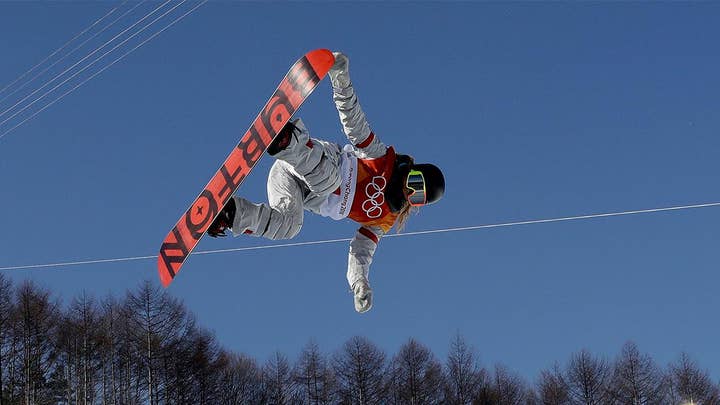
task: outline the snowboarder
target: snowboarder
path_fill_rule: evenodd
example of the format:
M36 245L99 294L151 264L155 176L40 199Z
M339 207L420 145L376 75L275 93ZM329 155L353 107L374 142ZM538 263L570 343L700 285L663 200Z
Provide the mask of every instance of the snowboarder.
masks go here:
M301 119L293 120L284 127L268 148L268 153L277 159L270 171L267 183L269 204L256 204L237 196L230 199L207 231L212 237L225 236L225 230L230 229L234 235L247 234L274 240L294 238L303 226L303 209L337 220L349 217L361 225L350 244L347 279L354 296L355 309L362 314L372 307L372 293L368 279L369 269L379 239L395 225L399 232L414 208L436 202L443 196L445 187L443 174L436 166L429 164L415 164L412 157L395 153L394 149L383 144L370 128L349 77L349 60L343 53L334 52L336 60L329 73L333 91L333 98L345 133L351 145L343 146L311 137Z

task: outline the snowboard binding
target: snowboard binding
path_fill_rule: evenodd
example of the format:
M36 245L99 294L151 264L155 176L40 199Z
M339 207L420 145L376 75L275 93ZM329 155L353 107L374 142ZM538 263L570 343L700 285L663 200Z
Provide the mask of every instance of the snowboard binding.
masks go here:
M289 121L281 130L275 138L270 144L267 150L269 155L273 156L286 148L291 142L291 138L294 132L297 128L293 121Z
M236 211L235 201L234 198L231 198L207 230L207 234L212 237L223 237L227 236L225 232L227 229L231 228L233 223Z

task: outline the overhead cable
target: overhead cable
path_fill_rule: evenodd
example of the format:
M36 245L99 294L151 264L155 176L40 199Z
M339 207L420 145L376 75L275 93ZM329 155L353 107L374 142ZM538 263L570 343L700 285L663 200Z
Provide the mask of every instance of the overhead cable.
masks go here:
M86 83L136 50L166 30L171 27L201 6L210 0L203 0L191 9L174 20L163 28L152 35L107 65L56 98L19 123L3 132L0 133L0 139L2 138L34 117Z
M33 105L58 88L90 67L123 44L133 38L160 19L184 3L187 0L184 0L154 20L144 27L127 38L99 57L95 59L87 65L60 83L13 114L11 116L0 122L0 126ZM119 37L142 22L172 0L167 0L150 13L102 45L80 60L34 91L0 114L0 118L31 97L43 89L86 60Z
M149 0L142 0L109 23L79 44L69 51L39 72L9 93L0 99L0 103L4 101L26 87L56 65L70 56L89 42L117 23L121 19ZM128 1L130 0L126 0L123 4ZM68 42L69 44L72 40Z
M720 206L720 202L707 203L667 207L581 215L543 219L527 220L490 224L419 231L385 235L384 238L391 238L466 231L526 225L542 224L603 218L684 210L714 207ZM47 268L66 267L93 264L123 262L157 259L157 255L141 256L61 262L41 264L0 267L0 271L5 270L14 270ZM341 238L323 240L244 247L194 252L190 255L202 255L281 248L317 245L351 241L351 238Z
M30 73L50 59L65 48L71 43L83 35L110 15L114 13L118 9L124 5L129 0L125 0L122 4L113 8L107 13L72 38L59 48L53 52L37 64L22 74L12 82L0 89L0 94L21 80Z

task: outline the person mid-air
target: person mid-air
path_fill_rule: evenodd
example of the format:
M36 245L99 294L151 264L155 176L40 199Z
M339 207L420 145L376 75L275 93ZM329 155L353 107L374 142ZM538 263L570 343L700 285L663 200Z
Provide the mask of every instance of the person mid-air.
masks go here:
M400 231L414 208L437 202L444 195L445 185L444 176L439 168L431 164L416 164L411 156L396 153L393 147L384 145L370 128L349 77L349 60L344 54L335 52L335 62L329 72L333 90L333 97L345 134L351 144L343 146L311 137L301 119L290 121L280 132L268 148L268 153L277 159L270 170L267 183L268 204L256 204L237 196L230 199L206 232L213 237L224 236L227 228L235 235L247 234L274 240L294 238L303 226L303 209L338 220L348 217L361 225L350 244L347 279L354 296L355 309L362 314L372 307L372 293L368 279L369 270L379 239L395 225Z

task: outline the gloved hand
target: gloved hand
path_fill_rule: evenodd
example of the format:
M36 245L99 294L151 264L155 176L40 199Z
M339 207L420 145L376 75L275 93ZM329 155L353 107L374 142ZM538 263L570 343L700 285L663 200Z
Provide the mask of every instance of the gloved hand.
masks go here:
M331 68L329 72L330 79L333 87L340 90L347 88L351 85L349 74L349 60L347 56L340 52L332 52L335 57L335 63Z
M355 282L352 288L354 295L354 304L356 312L362 313L366 312L370 310L372 306L372 290L366 280L360 280Z

